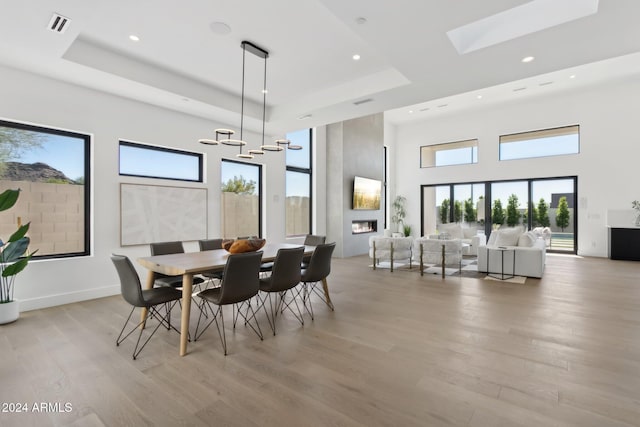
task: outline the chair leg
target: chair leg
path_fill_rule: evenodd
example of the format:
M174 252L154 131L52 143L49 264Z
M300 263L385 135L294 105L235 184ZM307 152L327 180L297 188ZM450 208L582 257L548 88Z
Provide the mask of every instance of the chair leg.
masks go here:
M243 314L239 306L237 312L242 316L245 321L245 325L249 325L250 327L262 341L264 337L259 324L257 320L255 311L249 301L246 301L239 304L241 305L247 302L247 309L245 314ZM257 327L252 326L251 320L253 320ZM251 311L251 316L249 316L249 311Z
M139 332L135 347L132 356L134 361L161 325L169 325L168 328L173 329L180 333L176 328L170 325L169 317L172 310L176 303L175 301L167 308L167 312L163 317L155 307L147 307L147 310L144 314L140 322L123 337L122 336L131 317L135 308L132 309L116 341L116 345L118 346L138 328ZM149 335L141 346L140 345L142 334L145 329L140 327L148 320L149 316L153 317L158 319L158 323L151 333Z
M290 291L288 290L281 293L282 294L281 305L281 312L284 312L284 309L288 309L296 318L300 322L303 327L304 325L304 321L302 313L296 299L297 295L293 295L293 297L289 303L285 301L286 294ZM293 311L291 306L292 302L295 305L297 313Z

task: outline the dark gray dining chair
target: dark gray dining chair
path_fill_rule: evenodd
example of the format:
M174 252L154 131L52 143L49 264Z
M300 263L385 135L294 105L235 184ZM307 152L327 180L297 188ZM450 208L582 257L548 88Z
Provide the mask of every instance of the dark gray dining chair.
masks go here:
M315 246L326 243L326 236L318 235L308 235L305 237L304 244L306 246ZM303 257L302 266L303 270L307 268L312 255L308 255Z
M182 298L181 292L171 287L164 287L154 288L147 290L142 289L139 277L129 258L125 256L113 254L111 258L119 276L121 288L121 293L126 302L132 306L132 309L124 324L122 329L116 340L117 347L138 328L139 334L133 353L133 359L135 360L139 354L156 332L160 325L164 325L169 329L173 329L177 332L180 333L170 322L170 314L177 301ZM142 320L123 337L124 332L128 324L133 313L136 308L143 308L147 309L146 314ZM141 346L139 346L144 329L141 327L150 317L158 319L158 324L153 330ZM160 305L164 305L165 309L164 316L155 308Z
M223 239L219 238L214 239L206 239L198 241L200 251L204 251L213 250L223 249L222 246ZM214 281L220 281L222 278L222 271L212 271L210 272L205 272L200 274L211 284L214 284Z
M303 299L304 307L314 319L311 299L312 294L316 294L333 312L334 306L330 298L326 279L329 275L331 271L331 257L336 245L334 241L334 243L323 244L317 245L312 255L307 268L301 271L301 281L303 284ZM323 288L323 294L316 288L317 282L322 282Z
M262 252L249 252L247 253L233 254L229 255L226 262L220 287L205 289L196 295L203 299L204 306L198 319L195 335L197 341L210 325L215 322L222 343L225 356L227 355L227 346L223 312L222 307L226 305L234 306L233 325L235 329L237 319L240 315L262 341L263 337L262 332L255 316L255 312L250 302L251 298L257 295L259 288L259 274ZM200 325L203 313L207 308L212 315L212 319L200 330ZM243 306L246 306L246 313L242 312ZM212 304L217 306L217 310L213 309ZM251 322L255 322L255 328Z
M275 322L278 313L287 309L304 325L303 315L297 302L296 294L291 291L292 297L290 301L286 302L287 293L298 285L301 279L301 271L300 267L304 252L304 246L299 248L279 249L273 264L271 276L260 279L260 292L265 293L264 298L260 298L260 304L264 309L274 336L276 335L276 329ZM275 305L272 299L272 294L277 294ZM292 307L292 303L297 308L297 314ZM269 311L266 305L268 299Z
M182 242L178 241L172 241L170 242L159 242L150 244L150 251L152 256L185 253ZM169 287L178 288L182 288L182 276L170 276L159 273L156 273L155 285ZM193 278L193 286L201 285L205 279L195 276Z

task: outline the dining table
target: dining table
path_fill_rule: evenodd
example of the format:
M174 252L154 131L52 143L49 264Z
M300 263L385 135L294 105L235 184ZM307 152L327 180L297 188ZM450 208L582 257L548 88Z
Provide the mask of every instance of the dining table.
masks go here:
M182 309L180 334L180 356L186 355L189 332L190 312L193 287L193 277L198 274L223 270L228 258L231 254L223 249L161 255L137 258L137 262L149 270L145 284L145 289L153 288L157 273L172 276L182 275ZM283 243L266 243L264 247L259 250L262 254L262 262L274 261L277 255L278 250L305 246L304 255L308 256L313 254L315 246ZM145 309L142 310L141 321L146 317ZM144 322L141 327L145 327Z

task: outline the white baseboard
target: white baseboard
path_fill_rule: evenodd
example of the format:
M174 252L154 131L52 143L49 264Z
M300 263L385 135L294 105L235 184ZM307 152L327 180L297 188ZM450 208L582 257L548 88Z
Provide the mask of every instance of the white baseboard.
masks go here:
M20 311L22 312L61 305L120 294L121 290L119 285L110 286L82 291L60 294L20 300Z

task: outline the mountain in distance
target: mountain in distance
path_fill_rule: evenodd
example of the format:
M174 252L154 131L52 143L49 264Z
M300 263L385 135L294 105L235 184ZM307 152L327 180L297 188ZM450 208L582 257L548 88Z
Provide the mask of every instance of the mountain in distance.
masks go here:
M50 182L76 184L76 181L69 178L62 172L44 163L39 162L31 164L27 164L18 162L4 162L0 167L1 175L3 180L19 181L42 182Z

